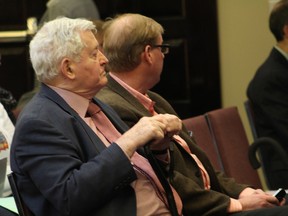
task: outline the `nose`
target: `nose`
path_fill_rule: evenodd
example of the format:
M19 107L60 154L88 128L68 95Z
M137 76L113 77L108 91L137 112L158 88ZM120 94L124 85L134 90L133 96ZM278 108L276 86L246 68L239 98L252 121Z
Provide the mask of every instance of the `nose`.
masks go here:
M103 51L102 53L99 49L98 51L100 55L100 64L103 65L107 64L109 61L103 53Z

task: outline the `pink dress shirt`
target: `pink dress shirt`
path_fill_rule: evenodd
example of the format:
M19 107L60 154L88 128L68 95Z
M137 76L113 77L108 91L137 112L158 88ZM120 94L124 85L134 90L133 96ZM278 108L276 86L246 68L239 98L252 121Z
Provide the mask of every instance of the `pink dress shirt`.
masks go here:
M131 186L134 188L136 196L137 215L157 215L170 216L171 214L167 206L167 202L164 190L153 170L146 158L143 157L136 152L135 152L131 159L131 163L136 171L137 179L136 181L132 182ZM87 110L89 106L90 101L89 100L69 91L65 90L51 86L50 87L54 90L76 111L79 115L91 128L104 143L107 147L112 142L116 141L121 135L105 115L95 103L94 105L98 107L98 111L94 111L101 114L96 117L86 117ZM180 216L182 213L182 203L180 198L176 191L172 188L174 192L175 199L177 206L179 214Z
M149 95L144 95L134 89L128 85L112 73L110 71L110 76L114 79L123 87L129 92L136 98L137 98L140 103L153 115L157 114L154 109L154 106L155 102L151 100L148 96ZM177 141L193 158L199 167L202 175L202 177L204 184L204 188L207 190L211 189L210 188L210 179L209 175L205 169L203 165L196 155L192 154L186 142L180 136L176 135L172 136L176 142ZM232 198L230 198L230 204L227 210L227 212L235 212L242 211L242 206L240 202L236 199ZM239 197L248 195L253 193L255 190L251 188L246 188L240 193Z

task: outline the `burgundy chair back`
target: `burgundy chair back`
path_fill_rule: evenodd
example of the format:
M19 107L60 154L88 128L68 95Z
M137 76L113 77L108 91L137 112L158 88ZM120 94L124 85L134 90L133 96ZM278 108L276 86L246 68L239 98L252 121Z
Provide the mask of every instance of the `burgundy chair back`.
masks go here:
M257 171L253 169L249 162L248 155L249 143L242 121L238 111L237 107L230 107L228 108L224 108L211 111L205 114L212 136L216 142L221 159L226 175L234 178L237 182L251 185L257 188L263 188Z
M200 148L206 153L210 160L213 166L216 170L220 170L223 171L223 166L221 162L218 150L216 146L210 133L208 125L204 115L201 115L197 116L184 119L183 122L186 127L194 138Z

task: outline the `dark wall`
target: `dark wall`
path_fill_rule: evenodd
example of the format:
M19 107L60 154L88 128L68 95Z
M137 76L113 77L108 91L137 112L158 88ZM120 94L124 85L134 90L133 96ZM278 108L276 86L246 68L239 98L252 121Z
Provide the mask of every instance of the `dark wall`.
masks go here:
M48 0L11 0L7 1L1 0L0 3L0 31L3 31L19 29L26 29L26 21L28 17L35 17L39 20L45 10L46 6L46 1Z
M172 47L169 54L165 56L165 61L161 81L152 89L159 93L169 101L179 114L183 118L203 113L209 110L221 107L219 67L217 14L216 1L212 0L147 0L143 1L127 0L94 0L98 7L102 19L113 16L118 13L130 12L139 13L153 18L163 25L165 32L163 37L166 42L170 43ZM2 56L2 65L0 68L0 86L4 87L12 92L17 100L25 92L33 88L33 84L34 74L28 56L28 51L29 37L22 41L3 42L0 37L0 53ZM46 0L8 0L10 1L0 2L0 31L15 30L21 30L26 29L26 19L31 16L35 16L39 20L45 10Z
M118 13L133 12L142 14L153 18L163 25L165 32L163 39L174 46L165 58L165 62L161 80L153 89L155 91L159 93L167 99L173 106L182 118L204 113L204 112L221 107L219 65L218 33L217 18L217 5L215 0L147 0L143 1L127 0L94 0L98 6L101 13L102 19L113 16Z
M22 94L32 89L34 81L34 73L31 66L29 59L28 47L30 39L29 36L25 38L16 38L6 39L0 38L0 52L1 56L0 77L0 86L12 92L15 98L19 99ZM35 17L39 20L46 7L46 0L12 0L6 1L0 0L0 31L7 31L26 30L27 26L26 21L28 17Z

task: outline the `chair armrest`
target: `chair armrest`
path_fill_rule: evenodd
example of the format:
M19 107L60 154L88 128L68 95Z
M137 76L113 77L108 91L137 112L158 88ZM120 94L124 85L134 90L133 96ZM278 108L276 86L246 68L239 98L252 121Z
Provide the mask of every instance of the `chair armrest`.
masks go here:
M275 140L271 138L267 137L259 137L261 138L257 138L249 147L248 151L248 155L251 166L255 169L257 169L261 167L261 165L257 157L257 151L264 146L267 146L272 147L273 151L275 151L279 157L279 158L281 161L287 168L288 170L288 156L282 146Z

